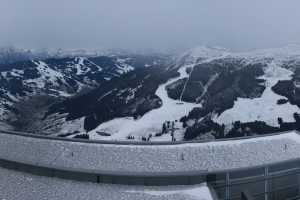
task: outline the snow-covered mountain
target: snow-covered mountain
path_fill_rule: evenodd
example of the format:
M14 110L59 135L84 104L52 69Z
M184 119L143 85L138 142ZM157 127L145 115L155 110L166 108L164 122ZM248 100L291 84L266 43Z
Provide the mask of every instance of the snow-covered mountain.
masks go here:
M17 62L21 61L32 60L43 60L51 58L65 58L72 57L70 58L79 57L95 57L106 56L110 57L112 56L137 55L154 55L156 52L148 53L138 53L136 52L117 49L105 49L101 48L95 49L64 49L60 48L56 49L45 49L47 48L39 49L28 49L18 48L11 46L6 47L0 47L0 64L8 64Z
M12 63L0 64L0 121L8 120L10 125L27 130L32 130L28 125L38 116L42 117L45 109L53 103L64 99L68 97L72 97L89 91L100 86L111 79L116 79L120 76L129 72L137 68L143 68L151 66L160 65L163 61L163 57L150 55L146 56L142 55L119 55L117 56L76 57L50 58L43 60L38 59L21 61Z
M94 84L88 92L51 104L47 109L41 120L34 120L29 130L36 130L62 136L109 140L124 140L129 139L139 140L162 141L200 139L209 139L269 133L300 128L300 119L299 114L300 100L300 46L292 45L283 48L275 49L260 50L249 52L237 53L221 48L198 47L190 50L178 56L169 62L160 62L160 65L143 65L149 67L132 67L124 57L115 61L128 64L122 70L130 73L118 73L117 78L107 81L103 80L100 85ZM91 81L84 82L88 69L78 69L78 63L83 61L77 58L72 65L75 69L77 77L83 72L80 83L87 85L91 84ZM33 63L43 69L44 63ZM101 66L95 59L88 59L95 64ZM70 80L78 80L71 76ZM62 94L70 94L64 90ZM77 93L76 88L72 94Z
M50 58L57 58L78 57L88 57L107 56L111 54L111 52L109 51L99 50L77 49L26 49L18 48L11 46L7 47L0 47L0 64L8 64L22 61L31 60L42 60Z

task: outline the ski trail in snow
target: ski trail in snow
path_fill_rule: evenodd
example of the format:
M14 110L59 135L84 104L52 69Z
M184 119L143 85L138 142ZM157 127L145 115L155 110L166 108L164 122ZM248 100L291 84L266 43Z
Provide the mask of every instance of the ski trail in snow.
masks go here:
M102 67L93 62L87 58L86 57L86 61L87 61L91 64L98 68L98 71L103 71Z
M190 74L189 75L185 83L180 96L179 101L182 102L182 100L184 93L186 89L186 87L189 81L194 69L195 65L194 64L191 68Z
M190 74L189 74L188 78L185 83L179 99L182 103L182 98L186 89L186 87L189 81L194 70L194 68L196 65L205 64L203 63L208 63L214 60L224 58L228 56L230 54L226 53L225 54L218 57L215 57L201 61L192 65ZM208 88L214 81L215 80L218 78L219 74L214 75L211 79L210 79L206 85L205 84L204 90L200 98L201 99L206 93Z
M203 91L200 97L196 98L199 100L201 100L203 97L207 92L209 87L219 76L219 75L217 72L216 74L212 76L206 84L206 85L203 86L201 82L200 82L203 87Z
M188 78L190 77L191 73L189 74L186 72L188 68L192 68L196 65L194 61L190 64L186 64L179 68L179 77L173 78L169 80L165 83L159 86L155 94L162 100L162 106L159 108L150 111L142 116L140 119L134 120L133 117L117 118L101 124L95 129L88 133L91 139L112 140L125 140L128 135L132 135L135 136L135 139L140 139L137 137L147 136L150 134L154 135L161 132L163 123L167 121L173 121L178 120L182 117L188 114L193 108L202 106L199 104L183 102L180 100L176 100L169 98L166 90L166 86L175 82L181 79ZM204 59L201 63L206 63L221 57L213 57L215 58ZM101 136L96 132L105 132L111 134L111 136ZM161 140L166 140L166 138L162 137ZM181 126L180 129L184 129Z

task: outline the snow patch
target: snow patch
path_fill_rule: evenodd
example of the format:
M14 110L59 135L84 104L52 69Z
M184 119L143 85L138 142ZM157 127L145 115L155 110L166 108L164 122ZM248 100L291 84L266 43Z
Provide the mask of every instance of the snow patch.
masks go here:
M64 134L69 133L78 132L82 133L86 132L84 130L84 117L74 120L70 121L65 121L62 126L61 129L60 133Z
M213 119L216 123L228 125L236 121L247 122L252 122L257 120L266 122L270 126L278 127L278 117L282 118L284 122L294 122L293 113L300 110L298 107L289 103L278 105L277 102L280 99L287 99L273 92L271 88L276 85L278 81L283 80L291 80L293 72L287 69L281 67L279 62L272 61L264 70L265 74L259 78L266 80L265 84L266 88L261 97L252 99L246 98L239 98L234 102L234 107L224 112L219 116L215 116Z
M126 192L135 193L140 193L147 194L153 196L158 196L160 197L177 195L175 196L185 196L186 198L198 200L213 200L213 198L209 188L208 188L206 183L204 183L199 185L183 188L185 187L180 187L168 190L164 190L160 189L154 190L145 189L142 191L141 192L137 190L128 191Z
M75 67L77 71L76 70L76 75L81 75L85 74L90 70L89 68L83 69L84 65L85 58L81 57L77 57L79 58L74 59L79 63L75 64Z
M22 78L23 76L21 75L24 75L24 71L22 70L12 69L12 72L11 70L10 74L15 77L19 77Z
M15 96L9 92L6 92L6 94L11 101L16 102L18 101L18 97Z
M37 70L39 71L40 77L39 77L35 79L28 79L23 81L24 84L33 84L38 88L42 89L45 87L46 83L50 83L54 86L59 86L58 81L59 80L64 81L64 75L61 73L50 68L45 62L39 61L37 62L33 61L37 66Z
M86 58L86 62L87 61L98 68L98 71L103 71L103 68L98 65L90 60Z
M117 65L118 69L116 71L120 74L128 73L129 72L133 70L135 70L133 69L135 68L130 65L126 63L129 59L130 58L123 59L119 58L117 59L118 67Z

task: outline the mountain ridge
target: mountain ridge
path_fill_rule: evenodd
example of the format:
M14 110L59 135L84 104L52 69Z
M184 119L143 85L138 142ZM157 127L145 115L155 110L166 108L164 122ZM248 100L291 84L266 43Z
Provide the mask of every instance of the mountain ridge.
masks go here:
M300 103L300 91L298 87L300 79L300 47L295 44L281 48L238 53L219 47L197 47L175 57L167 62L160 62L159 64L130 70L94 88L84 94L63 100L48 107L42 119L35 123L35 129L44 131L52 134L70 137L80 137L84 134L91 139L114 140L141 140L162 141L233 137L254 134L262 134L289 129L296 129L298 125L298 115ZM252 110L247 109L247 104L252 105ZM237 114L230 114L242 112L241 117Z

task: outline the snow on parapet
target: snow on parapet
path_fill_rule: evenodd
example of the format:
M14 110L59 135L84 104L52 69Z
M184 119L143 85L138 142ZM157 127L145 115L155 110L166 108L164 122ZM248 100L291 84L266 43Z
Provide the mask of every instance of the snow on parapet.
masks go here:
M73 142L28 137L0 132L0 158L8 160L30 164L31 163L41 166L56 168L61 168L76 171L87 171L92 170L101 174L113 174L117 175L126 173L128 175L138 175L157 174L164 175L173 174L182 175L191 174L196 175L200 173L215 173L219 171L227 171L235 169L240 169L265 165L297 159L300 159L300 135L296 132L292 131L275 135L258 137L247 139L208 142L200 143L188 143L173 145L131 145Z

